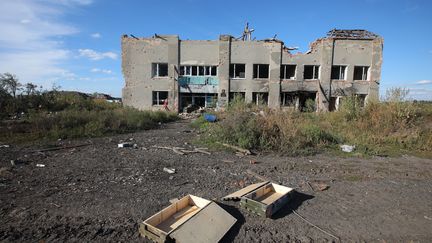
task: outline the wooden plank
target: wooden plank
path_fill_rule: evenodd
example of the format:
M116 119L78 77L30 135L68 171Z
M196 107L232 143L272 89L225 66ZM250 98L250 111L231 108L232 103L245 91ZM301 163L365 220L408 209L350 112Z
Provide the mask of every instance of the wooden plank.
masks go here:
M186 207L181 210L173 215L174 219L178 219L198 209L198 207L196 206L192 206L190 207Z
M228 195L222 198L224 200L237 200L241 198L243 196L251 192L252 191L257 189L263 186L268 183L270 183L267 181L259 183L253 184L252 184L242 189Z
M222 238L229 230L233 226L237 220L227 212L214 202L212 202L202 209L196 214L170 234L170 237L175 240L176 243L201 242L205 243L210 242L219 242Z

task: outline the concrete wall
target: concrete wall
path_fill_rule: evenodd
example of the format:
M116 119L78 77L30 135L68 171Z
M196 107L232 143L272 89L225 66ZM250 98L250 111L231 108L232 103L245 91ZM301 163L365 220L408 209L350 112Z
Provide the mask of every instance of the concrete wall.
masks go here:
M178 36L172 35L159 38L134 38L122 37L122 65L125 82L125 86L123 90L123 100L126 105L142 109L161 109L157 106L152 106L152 91L169 91L169 108L178 111L179 95L183 92L218 92L218 105L223 108L228 102L229 92L245 92L245 98L248 102L252 101L252 92L269 92L268 106L276 109L280 107L281 92L294 92L303 91L316 93L316 103L319 111L328 111L331 97L355 94L365 94L369 98L378 98L378 90L381 71L383 42L381 38L369 39L349 39L327 38L319 39L312 43L310 51L306 53L292 54L286 50L280 41L244 41L234 40L230 35L221 35L219 40L179 40ZM194 87L194 82L188 82L192 86L184 87L184 79L179 90L179 75L177 71L180 65L207 65L218 66L217 77L212 78L219 83L211 83L211 87ZM245 79L229 79L229 63L246 64ZM169 63L169 77L159 78L152 77L152 63ZM269 64L269 79L253 79L253 64ZM319 80L303 80L304 65L320 65ZM353 81L354 66L370 66L369 81ZM281 80L280 69L282 64L296 64L296 74L294 80ZM331 70L333 65L343 65L347 67L345 80L331 80Z

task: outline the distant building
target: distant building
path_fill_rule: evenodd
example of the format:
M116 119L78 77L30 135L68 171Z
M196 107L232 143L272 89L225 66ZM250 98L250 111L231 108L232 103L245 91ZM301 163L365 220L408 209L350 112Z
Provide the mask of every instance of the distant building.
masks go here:
M156 35L150 38L122 37L122 67L125 83L123 90L123 101L125 105L143 109L162 109L166 99L170 110L180 111L190 104L201 106L216 106L223 107L236 95L242 96L248 102L265 103L271 108L277 109L292 108L301 109L305 107L308 99L313 101L318 111L334 111L344 96L357 95L363 103L370 99L378 99L378 92L381 73L383 39L377 35L365 30L331 30L326 36L311 43L309 52L292 54L293 48L286 47L282 41L275 39L251 40L250 31L247 26L242 38L235 38L229 35L221 35L218 40L180 40L177 35Z

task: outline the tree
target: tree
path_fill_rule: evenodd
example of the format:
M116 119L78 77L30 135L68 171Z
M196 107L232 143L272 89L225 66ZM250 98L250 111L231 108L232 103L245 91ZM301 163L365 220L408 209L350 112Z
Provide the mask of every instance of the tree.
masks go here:
M18 79L15 75L8 73L3 73L5 74L0 74L0 86L15 98L16 98L16 94L21 88L22 84L20 83L19 83Z
M36 93L36 89L38 86L32 83L27 83L25 86L25 93L28 95L32 95Z

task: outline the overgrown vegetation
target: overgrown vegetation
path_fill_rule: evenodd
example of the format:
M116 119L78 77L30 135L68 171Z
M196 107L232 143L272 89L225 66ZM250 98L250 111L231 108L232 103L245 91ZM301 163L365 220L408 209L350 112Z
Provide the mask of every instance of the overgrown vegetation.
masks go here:
M9 143L14 142L29 141L43 138L47 139L93 137L110 134L131 132L141 130L157 127L159 123L169 122L177 119L177 114L160 111L153 112L151 111L141 111L131 108L124 108L121 104L115 103L109 103L104 100L93 99L84 93L59 91L55 88L49 91L37 90L37 86L31 84L21 85L13 74L3 74L0 78L0 141Z
M270 110L264 107L247 104L240 100L236 100L229 106L225 112L218 113L219 123L210 124L202 121L195 122L196 127L199 123L204 135L200 142L212 145L217 141L228 143L250 149L278 151L290 155L304 155L327 151L340 151L339 144L346 144L355 145L356 149L353 154L370 155L391 155L412 154L430 156L432 152L432 104L404 101L407 94L406 90L396 88L389 91L384 102L376 102L370 101L366 107L361 107L356 97L347 97L340 110L336 112L318 113L291 111L282 112Z

